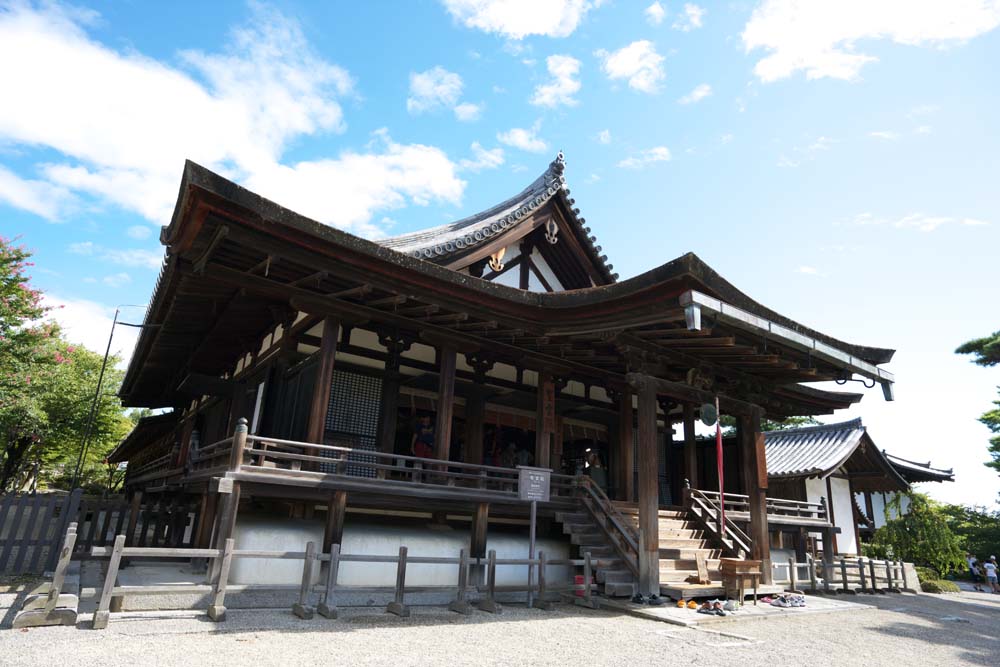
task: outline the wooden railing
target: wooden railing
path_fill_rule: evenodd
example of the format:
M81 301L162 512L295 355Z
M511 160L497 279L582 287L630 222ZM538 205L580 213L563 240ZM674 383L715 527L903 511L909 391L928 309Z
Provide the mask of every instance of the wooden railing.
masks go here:
M120 609L124 595L205 594L209 596L208 614L212 621L224 621L226 614L225 600L233 558L303 560L303 568L298 600L292 607L293 614L307 620L317 613L332 620L338 617L337 594L363 593L367 594L390 593L394 599L386 607L386 612L409 617L410 611L404 600L407 593L449 592L455 589L455 599L447 606L450 610L463 614L471 614L473 606L469 598L470 588L481 595L474 605L483 612L500 613L497 593L527 593L530 605L543 609L552 609L551 600L555 594L572 594L575 604L595 608L597 604L593 597L593 561L588 551L582 559L548 559L542 551L534 558L497 558L496 552L491 550L486 559L471 558L463 548L457 557L428 557L410 556L406 546L401 546L397 555L341 554L339 544L332 544L329 553L318 552L314 542L308 542L303 551L236 550L233 538L226 539L223 549L182 549L125 547L125 535L118 535L113 547L94 547L91 553L93 557L108 558L105 581L99 592L98 606L93 618L93 628L107 628L112 612ZM142 586L120 586L117 580L123 558L189 559L194 558L219 559L219 566L208 571L217 573L210 582L199 584L158 584ZM340 564L346 562L396 564L396 581L394 587L346 586L338 583ZM405 585L408 564L457 566L457 586L440 585L417 587ZM519 584L500 586L496 585L496 567L508 565L523 565L538 572L538 583ZM583 567L583 583L552 585L549 581L547 568L552 566ZM484 585L470 584L469 575L471 565L485 565L486 581ZM329 563L319 584L313 585L315 569L323 563ZM281 585L253 585L253 590L286 589ZM317 604L310 604L315 593Z
M787 563L773 563L772 568L776 573L782 569L787 569L789 587L793 590L805 589L808 581L808 589L814 593L869 593L910 591L917 592L911 585L917 583L909 580L905 563L901 561L877 560L866 558L841 558L837 561L815 561L807 554L807 563L796 562L794 558L789 558ZM801 576L804 569L805 577Z
M271 473L276 475L310 473L363 480L383 480L402 484L486 491L517 497L519 473L517 469L403 455L341 446L302 442L252 435L247 435L244 440L238 436L213 445L199 453L197 464L205 465L204 470L217 471L221 461L229 460L228 470L236 472ZM551 473L550 496L569 499L573 496L576 484L573 476Z
M582 475L577 478L577 484L581 491L581 498L588 511L629 569L637 577L639 573L638 562L638 535L631 522L622 515L605 493L603 489L588 476Z
M724 520L718 493L705 491L697 489L689 489L688 494L693 512L701 521L704 527L722 541L725 546L738 555L747 555L751 553L752 540L730 516L726 515ZM726 512L730 511L729 495L726 494ZM745 511L749 511L749 502Z
M815 503L788 499L774 498L766 498L766 511L769 519L804 519L811 522L822 523L827 522L828 515L825 502ZM725 510L727 514L733 514L742 518L750 512L749 496L741 494L726 493L724 498ZM720 507L720 495L718 491L698 490L692 489L709 502L716 508Z

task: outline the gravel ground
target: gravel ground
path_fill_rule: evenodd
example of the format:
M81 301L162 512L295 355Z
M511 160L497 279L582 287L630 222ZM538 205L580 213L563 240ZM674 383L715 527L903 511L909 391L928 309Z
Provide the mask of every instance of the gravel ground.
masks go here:
M717 664L721 662L741 665L999 665L1000 657L997 623L1000 618L1000 595L966 593L945 596L915 595L860 596L849 599L879 607L863 611L730 623L714 628L690 629L605 611L595 611L559 604L552 613L509 606L498 616L477 612L466 618L437 607L414 607L408 620L385 614L379 609L341 609L341 619L301 621L285 610L230 610L227 622L215 625L198 612L129 612L112 616L111 626L102 632L89 629L89 613L77 627L34 628L26 631L0 630L0 665L59 664L72 665L251 665L255 667L332 659L346 665L572 665ZM0 595L0 617L8 628L14 594Z

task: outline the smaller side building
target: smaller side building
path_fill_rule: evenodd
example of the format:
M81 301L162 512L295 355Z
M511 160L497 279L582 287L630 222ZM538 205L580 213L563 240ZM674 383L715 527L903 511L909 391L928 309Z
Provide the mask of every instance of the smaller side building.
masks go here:
M770 432L764 434L769 487L768 496L811 502L822 502L826 504L830 519L839 532L832 536L834 553L841 555L859 555L862 538L861 527L869 522L871 517L859 505L858 499L878 497L884 502L889 496L910 490L909 484L885 454L875 445L859 418L848 422Z

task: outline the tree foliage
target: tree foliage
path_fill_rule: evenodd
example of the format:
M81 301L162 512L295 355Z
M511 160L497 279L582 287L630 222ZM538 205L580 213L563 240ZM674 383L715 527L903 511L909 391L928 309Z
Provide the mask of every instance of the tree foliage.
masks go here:
M990 335L985 337L972 340L965 343L958 347L955 352L958 354L971 354L975 356L973 362L979 365L986 366L994 366L1000 364L1000 330Z
M956 349L957 354L974 354L973 362L979 365L990 367L1000 364L1000 330L990 335L985 337L968 341ZM984 464L1000 473L1000 400L993 400L993 408L984 413L979 419L993 434L989 441L988 450L991 460Z
M985 507L979 506L945 505L942 509L951 530L960 540L964 549L976 555L981 561L986 559L1000 551L1000 511L990 511Z
M924 494L910 493L907 513L890 520L875 532L872 540L866 551L867 555L877 558L887 558L912 562L916 565L929 567L945 575L962 570L966 567L962 542L951 529L948 515L944 508ZM899 495L893 503L899 504Z
M35 477L40 486L64 486L70 481L84 437L103 357L80 346L71 345L61 337L55 324L40 322L48 310L41 305L40 292L31 288L26 270L30 253L5 239L0 239L0 448L0 491L20 488ZM105 455L129 430L131 422L124 414L116 394L123 375L114 366L118 359L111 358L91 429L90 446L84 469L84 479L101 483L104 473L101 464Z

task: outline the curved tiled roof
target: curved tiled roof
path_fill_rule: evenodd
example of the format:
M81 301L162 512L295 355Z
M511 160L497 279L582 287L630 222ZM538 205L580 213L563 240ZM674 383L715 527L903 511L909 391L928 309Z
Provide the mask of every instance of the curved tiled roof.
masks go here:
M860 419L835 424L767 432L765 436L765 453L769 477L804 477L821 476L841 466L854 452L866 432Z
M565 159L561 151L544 172L520 193L490 208L457 221L436 227L377 240L378 244L413 257L441 264L454 256L458 256L515 227L548 201L558 199L564 203L577 236L610 283L618 278L599 245L574 204L564 175Z
M947 481L954 481L954 476L953 469L939 469L931 467L930 462L924 463L913 462L887 453L883 451L884 456L897 471L902 476L909 482L936 481L940 482Z

